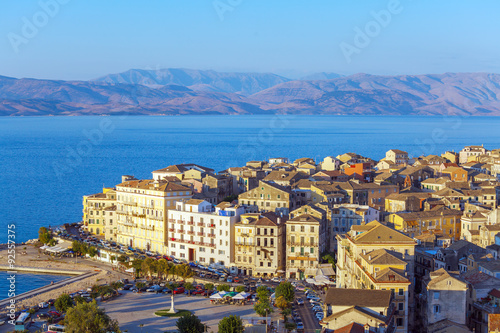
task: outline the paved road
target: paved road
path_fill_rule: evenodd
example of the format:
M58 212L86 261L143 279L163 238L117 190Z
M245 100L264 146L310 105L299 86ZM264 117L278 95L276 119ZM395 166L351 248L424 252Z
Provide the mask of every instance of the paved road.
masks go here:
M297 292L296 295L297 298L302 298L305 303L303 306L296 306L301 318L304 325L304 332L314 332L318 329L321 329L321 325L319 323L312 310L312 307L307 299L305 294L301 292Z

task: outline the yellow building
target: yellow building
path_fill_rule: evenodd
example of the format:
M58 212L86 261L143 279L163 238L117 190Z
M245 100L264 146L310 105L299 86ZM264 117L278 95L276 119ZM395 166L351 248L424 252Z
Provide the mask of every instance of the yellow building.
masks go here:
M192 196L192 192L190 188L171 182L163 180L138 180L131 177L124 177L122 183L116 186L116 192L117 196L116 209L117 223L118 229L116 238L118 243L135 248L167 255L168 245L167 218L169 209L175 209L175 203L178 201L188 201Z
M412 212L406 212L390 214L387 221L393 225L395 229L405 233L412 238L423 234L424 232L431 231L435 234L452 238L459 241L461 233L461 219L462 215L461 211L441 206L428 211Z
M365 225L352 226L350 233L337 236L338 251L337 256L337 288L346 288L392 290L394 295L398 312L395 318L396 332L411 332L409 325L409 315L412 311L413 305L413 292L410 281L413 281L415 241L407 236L393 229L383 225L376 220Z
M116 191L112 188L103 188L103 192L84 196L83 199L83 222L89 233L100 236L105 235L105 229L106 209L116 204Z

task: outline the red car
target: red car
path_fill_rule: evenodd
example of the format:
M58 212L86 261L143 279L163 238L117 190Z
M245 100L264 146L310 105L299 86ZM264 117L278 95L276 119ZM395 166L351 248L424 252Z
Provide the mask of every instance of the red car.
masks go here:
M197 289L191 292L192 295L196 295L203 294L205 291L202 289Z
M48 311L48 315L49 314L54 317L60 317L61 315L59 312L55 311Z
M235 277L233 281L236 283L237 283L241 282L239 278L237 277Z
M176 294L180 294L184 293L185 290L184 287L179 287L175 289L173 293Z

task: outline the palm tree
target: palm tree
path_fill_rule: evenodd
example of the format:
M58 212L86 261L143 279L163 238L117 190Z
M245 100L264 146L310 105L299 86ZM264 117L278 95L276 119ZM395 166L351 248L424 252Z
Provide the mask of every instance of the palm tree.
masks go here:
M157 272L160 278L163 278L163 276L168 276L168 270L169 268L167 260L163 259L159 259L157 263Z
M188 289L188 296L190 296L191 290L192 288L193 290L193 284L189 282L186 282L184 286L187 291Z

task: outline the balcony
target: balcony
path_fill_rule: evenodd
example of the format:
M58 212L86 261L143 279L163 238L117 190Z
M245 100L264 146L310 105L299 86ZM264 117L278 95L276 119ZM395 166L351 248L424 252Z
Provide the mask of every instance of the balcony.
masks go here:
M193 235L196 233L193 231L189 231L191 230L187 231L187 234L189 235Z
M202 232L197 232L197 236L204 236L204 233Z
M204 227L204 223L202 222L198 222L197 225L199 227Z
M169 228L168 230L169 232L173 232L176 230L173 228Z
M207 234L208 237L215 238L216 236L216 234Z
M177 223L183 225L185 224L185 221L181 220L177 220Z
M180 233L184 233L184 230L182 229L177 229L177 232Z
M194 225L195 224L194 221L189 221L188 220L187 225Z
M174 223L177 221L174 219L168 219L168 222L170 223Z
M215 224L209 224L208 227L215 228Z
M488 313L495 314L499 314L500 312L500 307L497 306L493 304L491 304L487 302L484 303L480 302L475 302L473 303L474 307L475 307L484 311Z

